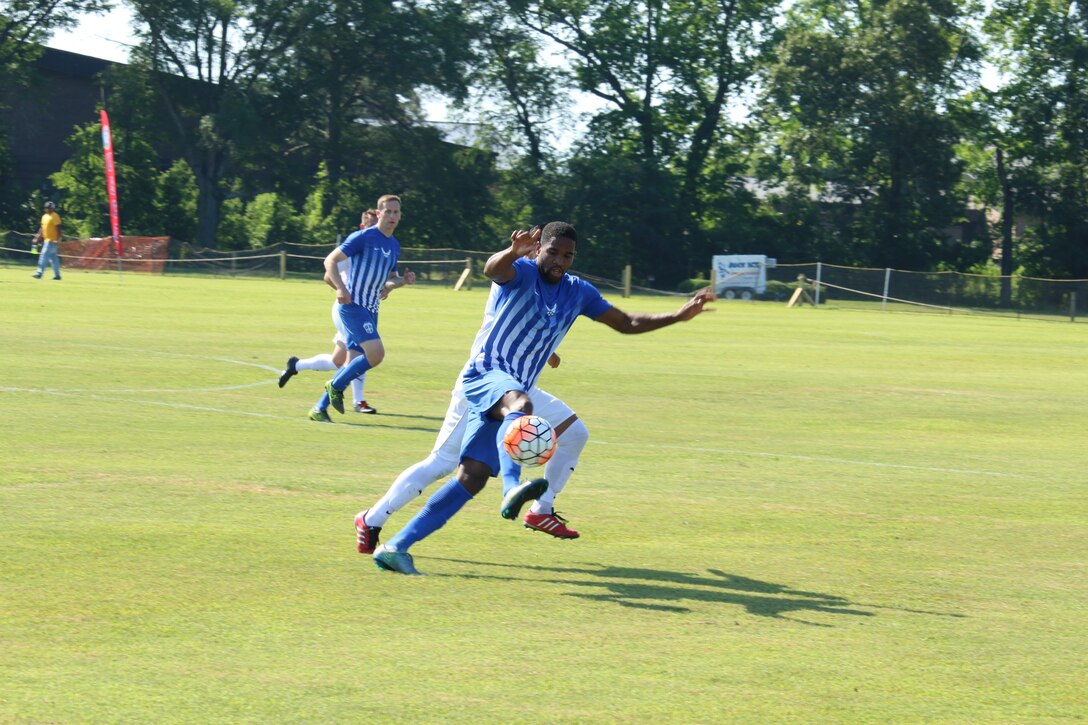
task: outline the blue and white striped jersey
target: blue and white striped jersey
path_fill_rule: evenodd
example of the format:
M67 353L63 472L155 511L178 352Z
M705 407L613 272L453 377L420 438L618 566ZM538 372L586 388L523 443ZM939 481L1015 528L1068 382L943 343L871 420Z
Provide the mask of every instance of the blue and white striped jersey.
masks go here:
M566 274L558 284L551 284L542 278L534 261L522 257L514 262L515 278L502 285L493 284L482 326L475 339L463 376L497 369L510 374L528 389L533 386L549 357L557 348L579 314L594 319L612 307L592 284L574 275Z
M377 315L380 303L380 293L391 272L397 268L400 250L400 244L394 236L387 237L376 226L354 232L341 243L339 249L351 260L346 285L354 304L361 305Z

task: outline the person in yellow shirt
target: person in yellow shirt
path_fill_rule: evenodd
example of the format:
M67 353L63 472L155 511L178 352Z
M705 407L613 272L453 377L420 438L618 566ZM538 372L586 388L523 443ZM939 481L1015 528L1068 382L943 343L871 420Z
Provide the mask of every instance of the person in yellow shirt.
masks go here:
M61 237L61 217L57 214L53 201L47 201L44 205L44 210L39 231L34 239L34 244L42 241L42 246L37 270L33 276L41 279L47 264L51 264L54 272L53 280L60 280L59 244Z

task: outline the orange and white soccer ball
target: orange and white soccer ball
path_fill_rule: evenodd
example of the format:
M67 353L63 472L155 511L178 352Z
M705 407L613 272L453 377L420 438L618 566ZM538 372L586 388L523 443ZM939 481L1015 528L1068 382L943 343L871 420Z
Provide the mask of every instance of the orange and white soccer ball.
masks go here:
M505 450L511 458L522 466L530 467L544 465L552 456L556 447L556 439L554 430L549 422L541 417L533 415L525 415L512 422L507 429L503 437Z

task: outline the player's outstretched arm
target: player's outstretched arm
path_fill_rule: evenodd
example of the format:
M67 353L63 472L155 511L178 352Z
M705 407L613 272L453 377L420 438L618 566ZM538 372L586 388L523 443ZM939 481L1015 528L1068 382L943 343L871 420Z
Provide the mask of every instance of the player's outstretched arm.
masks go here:
M675 312L655 314L643 313L626 313L613 306L594 320L600 322L623 334L639 334L663 328L679 322L688 321L705 311L709 312L714 310L705 308L706 303L716 300L716 296L707 288L695 294L685 305Z
M541 235L542 227L536 227L532 230L516 230L510 235L511 243L509 247L491 256L484 265L484 274L491 280L500 284L507 282L514 278L514 262L519 258L534 252Z

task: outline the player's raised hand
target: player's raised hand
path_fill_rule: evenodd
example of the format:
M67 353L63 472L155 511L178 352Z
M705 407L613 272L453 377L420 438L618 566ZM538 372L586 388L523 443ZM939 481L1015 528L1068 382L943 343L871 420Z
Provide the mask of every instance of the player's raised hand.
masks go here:
M704 288L695 294L680 310L680 320L686 321L691 319L703 312L712 312L715 310L705 308L705 305L716 300L716 294L709 288Z
M510 236L511 248L518 257L525 256L534 252L541 236L542 228L536 227L531 230L515 230Z

